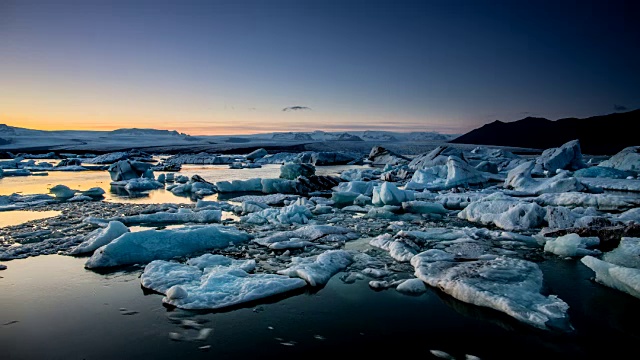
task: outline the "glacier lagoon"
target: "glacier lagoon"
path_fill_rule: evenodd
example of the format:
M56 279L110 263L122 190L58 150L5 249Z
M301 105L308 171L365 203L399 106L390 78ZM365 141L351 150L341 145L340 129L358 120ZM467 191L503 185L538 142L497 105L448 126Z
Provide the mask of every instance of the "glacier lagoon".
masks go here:
M6 353L17 358L70 357L102 358L151 356L170 359L178 356L235 358L249 356L277 358L298 357L309 353L378 356L382 342L400 356L409 356L418 349L427 357L450 355L458 359L470 355L485 359L529 356L560 358L589 358L606 343L611 357L628 351L639 334L635 327L637 299L593 281L594 273L576 258L561 258L538 249L523 249L531 244L536 226L526 227L516 218L488 218L490 233L483 232L471 215L463 220L454 209L476 202L467 213L483 211L482 199L490 195L472 190L458 194L435 189L411 194L388 183L376 191L351 178L375 171L402 186L402 166L317 166L316 174L342 175L348 185L335 188L331 197L302 196L310 200L279 199L280 205L259 205L250 197L223 204L240 193L201 196L202 209L198 209L194 198L178 196L164 189L150 190L147 197L112 194L107 171L49 172L48 176L6 177L0 180L4 196L20 191L23 195L44 193L56 183L83 190L98 186L105 190L104 200L79 202L55 202L34 206L35 210L60 211L67 217L30 221L23 226L12 224L2 230L18 232L25 245L51 235L41 228L72 225L69 219L96 216L130 222L138 214L164 214L174 219L183 216L187 224L195 218L186 209L202 210L219 208L225 215L216 221L248 231L271 250L252 245L224 252L226 256L257 259L259 273L281 272L292 257L285 252L313 256L340 245L352 252L369 254L373 259L357 259L344 271L338 271L325 285L306 287L216 311L179 309L163 302L163 295L142 287L139 279L145 272L144 264L110 269L85 270L86 257L67 257L64 246L50 254L1 262L9 268L1 272L3 288L0 297L3 306L0 331ZM412 277L413 269L404 262L425 246L417 229L449 243L445 250L462 257L455 261L492 261L501 256L517 255L532 260L539 267L544 283L540 293L560 298L570 322L570 328L538 329L495 310L463 302L431 286L413 296L393 290L401 282ZM257 169L230 169L225 165L186 165L175 175L198 175L210 182L279 177L280 165L266 165ZM543 207L589 201L602 209L614 207L633 220L636 194L631 192L621 198L574 194L569 200L543 195ZM132 232L181 230L190 225L148 223L128 226ZM337 226L344 225L360 236L342 238L346 233L324 233L327 229L313 228L302 232L308 222ZM491 206L527 205L528 216L534 216L534 203L497 196ZM580 217L599 216L614 220L616 213L569 211L563 220L576 222ZM78 222L75 244L88 237L83 227L94 229L97 223ZM479 179L478 173L453 162L453 174L468 173L468 179ZM501 244L497 253L483 247L478 240L491 238ZM354 203L331 207L330 199ZM443 186L436 176L432 183L424 186ZM500 227L517 230L513 233L500 232ZM505 280L516 273L506 268ZM373 242L382 233L391 237ZM260 223L247 224L244 216ZM538 220L550 222L549 214ZM435 173L443 170L432 164ZM457 182L465 176L452 177Z

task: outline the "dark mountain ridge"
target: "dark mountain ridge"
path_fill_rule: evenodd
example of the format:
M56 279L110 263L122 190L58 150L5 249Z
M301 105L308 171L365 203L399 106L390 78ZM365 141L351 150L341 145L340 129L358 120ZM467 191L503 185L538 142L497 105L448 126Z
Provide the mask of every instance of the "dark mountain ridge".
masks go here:
M566 118L553 121L545 118L528 117L514 122L504 122L497 120L465 134L450 141L450 143L505 146L540 149L545 149L559 146L569 141L576 139L580 140L581 149L583 153L595 155L612 155L629 146L640 145L640 138L636 130L640 123L640 109L632 111L584 118Z

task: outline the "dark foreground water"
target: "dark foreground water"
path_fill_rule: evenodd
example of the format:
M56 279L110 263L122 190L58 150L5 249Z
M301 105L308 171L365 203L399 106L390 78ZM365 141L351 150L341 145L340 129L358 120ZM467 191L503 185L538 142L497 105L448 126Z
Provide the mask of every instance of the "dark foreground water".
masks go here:
M309 292L301 292L225 312L192 312L162 307L161 295L145 293L138 282L141 269L130 269L108 274L100 274L83 269L85 259L51 255L6 262L8 269L0 273L0 359L280 359L309 357L411 359L434 358L428 350L442 350L462 359L468 353L484 359L544 359L636 358L640 335L640 300L591 282L592 272L578 261L552 260L541 263L549 289L568 303L575 333L561 334L538 330L519 323L500 313L462 303L432 289L420 296L403 295L394 290L373 291L364 280L344 285L336 274L325 288ZM193 340L199 333L190 326L213 329L205 340ZM181 338L175 342L170 335Z

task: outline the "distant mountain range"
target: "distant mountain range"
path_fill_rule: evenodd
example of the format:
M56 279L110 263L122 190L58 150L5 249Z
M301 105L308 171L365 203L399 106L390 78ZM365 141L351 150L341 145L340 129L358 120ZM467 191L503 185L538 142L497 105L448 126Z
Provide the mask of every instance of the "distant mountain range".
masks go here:
M295 132L273 133L270 138L273 140L283 140L290 141L294 140L303 141L373 141L378 142L401 141L449 141L458 135L450 135L433 132L416 132L404 133L385 131L369 131L327 132L323 131L303 132Z
M614 154L626 147L640 145L640 138L636 129L640 122L640 109L632 111L611 114L580 119L576 118L566 118L553 121L543 118L528 117L517 121L505 123L497 120L449 141L453 143L519 147L525 148L544 149L559 146L571 140L579 139L581 147L583 153L595 155L609 155Z

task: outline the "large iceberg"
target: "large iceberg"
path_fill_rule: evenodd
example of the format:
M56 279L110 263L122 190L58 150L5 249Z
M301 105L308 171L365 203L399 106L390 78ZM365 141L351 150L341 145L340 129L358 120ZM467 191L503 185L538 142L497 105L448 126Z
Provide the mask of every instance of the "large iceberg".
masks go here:
M570 170L577 170L587 166L583 160L579 142L579 140L573 140L564 144L558 148L553 148L545 150L542 154L536 161L536 165L543 170L545 170L554 173L559 169Z
M255 267L255 261L251 260L241 261L233 260L220 255L206 254L200 257L188 260L186 264L157 260L147 264L141 277L142 286L164 294L163 302L184 309L219 309L261 299L307 286L304 280L273 274L249 274Z
M541 329L556 329L567 330L571 329L568 320L568 305L556 296L552 295L546 296L541 294L543 283L543 274L535 263L523 260L505 257L500 257L490 260L467 261L461 262L453 261L453 255L437 249L431 249L415 256L410 260L415 269L415 276L431 286L437 288L461 301L484 307L488 307L505 313L520 321Z
M124 234L103 247L98 248L85 264L86 268L98 268L149 262L155 260L164 260L191 254L195 252L218 248L224 248L230 245L245 242L251 239L251 235L232 227L211 225L209 226L191 226L177 229L165 230L149 230Z

